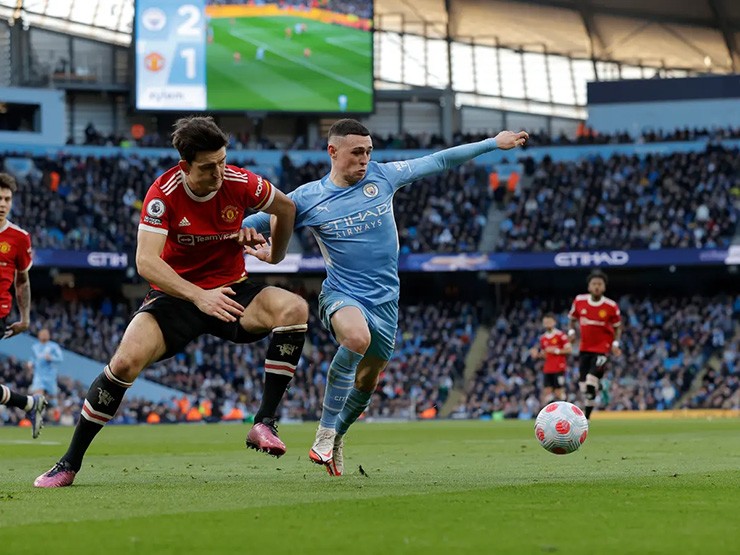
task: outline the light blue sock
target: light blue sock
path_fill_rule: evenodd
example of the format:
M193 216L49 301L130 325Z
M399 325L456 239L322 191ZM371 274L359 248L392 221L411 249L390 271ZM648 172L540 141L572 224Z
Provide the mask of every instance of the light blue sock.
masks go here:
M336 430L338 434L345 434L349 428L360 416L367 408L370 404L372 393L361 391L353 387L337 420Z
M354 352L344 346L340 346L329 367L323 403L323 409L320 424L323 427L334 429L337 417L342 410L353 386L357 367L363 355Z

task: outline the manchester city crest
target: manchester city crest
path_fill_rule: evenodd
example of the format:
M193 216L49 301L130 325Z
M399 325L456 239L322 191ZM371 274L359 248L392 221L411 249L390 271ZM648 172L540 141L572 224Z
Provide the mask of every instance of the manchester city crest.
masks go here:
M378 186L373 183L369 183L363 186L363 193L366 197L370 198L374 198L378 195L379 191Z

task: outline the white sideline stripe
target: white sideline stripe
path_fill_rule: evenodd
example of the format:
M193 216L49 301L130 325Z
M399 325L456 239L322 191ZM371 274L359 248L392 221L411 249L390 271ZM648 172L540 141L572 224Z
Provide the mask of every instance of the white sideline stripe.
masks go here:
M13 445L61 445L61 442L51 441L27 440L20 440L0 439L0 444Z
M371 57L371 55L367 48L358 48L350 47L346 45L346 41L339 37L330 37L325 39L325 42L352 52L361 56L369 58ZM370 49L372 51L372 44Z
M327 77L334 79L367 94L371 93L372 89L345 77L338 75L319 66L314 65L295 57L279 52L267 44L244 37L239 31L230 30L228 33L245 42L248 42L258 47L264 48L268 51L291 62L301 65L308 69L324 75Z

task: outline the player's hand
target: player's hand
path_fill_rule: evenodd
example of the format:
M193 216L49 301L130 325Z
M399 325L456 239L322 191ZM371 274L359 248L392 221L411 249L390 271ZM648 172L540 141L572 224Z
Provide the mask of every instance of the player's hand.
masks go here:
M529 352L531 358L535 359L539 358L539 349L535 347L532 347Z
M194 300L194 304L204 313L217 318L225 322L234 322L238 320L244 312L246 308L230 297L236 294L232 288L228 287L220 287L220 288L209 290L204 290L197 299Z
M258 233L254 228L247 227L240 229L235 238L240 245L259 248L267 245L267 242L262 234Z
M615 357L619 357L622 355L622 351L619 345L612 345L611 351L612 353Z
M567 335L568 339L571 343L575 343L577 336L575 329L572 328L568 330Z
M26 331L29 327L29 322L20 321L12 324L7 327L3 335L3 339L11 337L17 335Z
M246 253L260 260L269 264L275 264L279 263L282 259L277 260L273 258L272 245L270 240L265 245L258 248L247 246L246 245L244 249Z
M524 131L517 132L507 131L502 131L495 137L497 149L507 150L518 147L523 146L529 137L528 133Z

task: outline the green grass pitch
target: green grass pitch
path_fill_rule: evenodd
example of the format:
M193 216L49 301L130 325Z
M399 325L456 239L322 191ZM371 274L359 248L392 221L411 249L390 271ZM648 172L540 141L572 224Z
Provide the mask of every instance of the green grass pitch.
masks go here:
M69 428L48 428L33 442L28 429L0 428L0 549L14 555L30 553L76 554L100 549L108 555L123 553L296 553L391 554L395 553L504 554L738 554L740 539L738 508L740 500L740 420L599 421L594 421L585 446L570 456L555 456L544 451L535 440L532 422L430 422L399 424L358 424L347 437L347 475L334 480L306 457L315 429L313 425L284 425L280 432L290 450L279 460L243 448L246 424L109 427L98 436L73 487L57 490L36 490L30 484L62 454L73 431Z
M212 19L213 41L207 45L207 107L212 110L251 110L307 112L339 112L339 94L347 95L347 111L369 112L373 109L372 98L373 78L372 33L297 17L284 16L279 17L252 17ZM307 24L307 31L299 35L294 33L289 40L283 31L299 22ZM257 49L261 46L265 48L264 60L256 60ZM234 61L234 52L240 52L241 61ZM310 58L303 55L305 47L311 50Z

